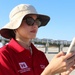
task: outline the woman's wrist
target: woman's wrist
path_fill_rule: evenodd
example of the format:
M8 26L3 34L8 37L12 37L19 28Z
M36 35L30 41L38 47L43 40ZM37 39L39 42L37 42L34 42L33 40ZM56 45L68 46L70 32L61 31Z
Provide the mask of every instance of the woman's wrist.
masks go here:
M45 68L43 72L42 71L41 75L54 75L56 74L52 74L54 73L49 69Z

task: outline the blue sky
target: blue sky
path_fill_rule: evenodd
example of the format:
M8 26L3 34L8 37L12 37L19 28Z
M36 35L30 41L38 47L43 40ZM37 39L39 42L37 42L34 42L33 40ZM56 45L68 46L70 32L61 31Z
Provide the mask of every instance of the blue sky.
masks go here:
M1 0L0 3L0 28L2 27L9 22L9 14L10 12L16 5L21 4L31 4L37 9L38 13L45 14L51 17L51 19L49 23L48 22L47 26L39 28L37 35L37 38L43 39L44 38L56 40L72 40L73 37L75 37L75 0Z

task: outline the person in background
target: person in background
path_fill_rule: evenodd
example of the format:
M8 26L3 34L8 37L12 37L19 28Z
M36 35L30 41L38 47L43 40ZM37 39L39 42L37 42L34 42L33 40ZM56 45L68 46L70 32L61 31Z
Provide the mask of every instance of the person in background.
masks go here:
M10 16L10 22L3 27L0 32L1 36L7 39L10 39L10 42L2 47L0 49L0 75L54 75L59 73L60 75L62 72L62 75L66 75L66 73L65 73L68 69L70 70L67 74L71 72L74 68L74 66L73 66L75 62L74 63L75 57L75 53L70 53L66 55L63 53L65 52L61 52L56 55L55 56L50 62L50 64L48 61L44 53L37 49L32 42L32 38L33 39L35 38L39 27L46 26L50 19L50 17L46 15L40 14L38 14L36 10L33 5L27 4L22 4L18 5L14 8L13 9L10 13L9 18Z

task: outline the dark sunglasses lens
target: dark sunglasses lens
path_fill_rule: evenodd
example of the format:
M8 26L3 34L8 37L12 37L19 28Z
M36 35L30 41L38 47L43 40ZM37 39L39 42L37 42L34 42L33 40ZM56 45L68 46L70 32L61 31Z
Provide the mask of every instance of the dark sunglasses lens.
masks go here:
M26 18L26 22L29 26L33 26L36 21L37 26L39 27L41 25L41 21L38 19L34 20L32 17L28 17Z
M30 17L29 17L27 18L26 19L26 23L31 26L34 24L34 19Z
M37 18L36 23L39 27L41 25L41 21L38 19Z

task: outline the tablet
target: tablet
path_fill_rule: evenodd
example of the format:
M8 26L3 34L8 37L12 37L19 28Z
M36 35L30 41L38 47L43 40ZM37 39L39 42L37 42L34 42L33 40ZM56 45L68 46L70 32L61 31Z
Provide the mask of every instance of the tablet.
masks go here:
M75 38L73 38L71 43L68 49L67 54L70 52L74 52L75 50Z

